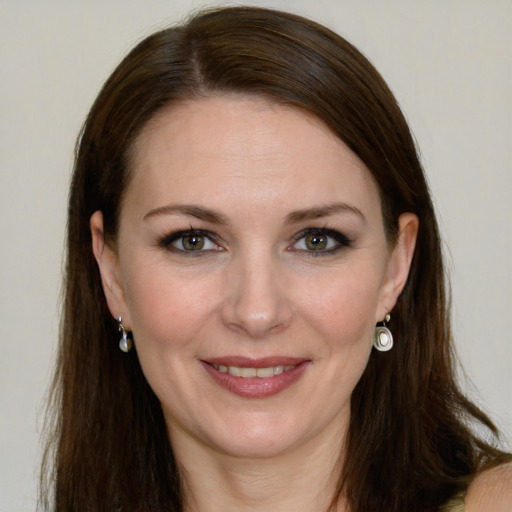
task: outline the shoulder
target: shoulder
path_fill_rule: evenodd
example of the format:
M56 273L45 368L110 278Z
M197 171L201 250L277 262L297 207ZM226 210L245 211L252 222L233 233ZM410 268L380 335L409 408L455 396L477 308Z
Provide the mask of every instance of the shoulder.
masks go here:
M465 504L466 512L512 512L512 463L507 463L483 472L476 477L469 487L465 500Z

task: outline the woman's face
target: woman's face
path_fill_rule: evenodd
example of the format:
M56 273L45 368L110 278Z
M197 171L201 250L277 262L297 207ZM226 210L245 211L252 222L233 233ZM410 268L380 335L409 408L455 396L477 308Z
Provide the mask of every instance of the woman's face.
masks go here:
M415 217L405 214L400 221L404 233L395 248L390 248L385 236L377 185L361 161L318 120L299 111L250 97L220 96L170 107L150 122L137 142L132 179L124 197L116 250L103 246L101 214L92 217L93 242L112 315L123 315L123 324L133 332L137 352L147 380L159 398L173 442L192 442L238 456L268 456L280 454L307 444L341 438L347 426L351 394L370 357L373 328L393 306L406 278L414 243Z

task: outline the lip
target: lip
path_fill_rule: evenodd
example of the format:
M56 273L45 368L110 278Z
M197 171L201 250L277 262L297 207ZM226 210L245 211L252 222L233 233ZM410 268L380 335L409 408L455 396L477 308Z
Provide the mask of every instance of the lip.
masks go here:
M230 366L234 366L250 368L263 368L273 366L294 366L306 361L308 361L302 358L278 356L274 356L256 359L240 356L224 356L226 357L209 358L203 362L211 364Z
M285 357L267 357L259 359L253 359L245 357L235 356L226 356L228 357L213 358L200 361L206 371L216 383L233 394L246 398L264 398L276 395L285 390L299 379L304 373L312 361L301 358ZM252 377L246 378L238 377L216 370L213 365L235 366L249 368L265 368L273 366L295 366L295 368L269 378Z

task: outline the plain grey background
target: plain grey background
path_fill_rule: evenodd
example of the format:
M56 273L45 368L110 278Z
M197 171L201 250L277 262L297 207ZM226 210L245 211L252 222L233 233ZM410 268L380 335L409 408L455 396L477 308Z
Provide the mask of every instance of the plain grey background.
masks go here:
M439 214L453 286L453 318L458 351L470 380L469 393L488 410L507 435L512 437L512 167L512 3L508 0L380 0L254 0L252 4L291 10L326 24L354 43L375 63L399 99L418 141ZM83 120L103 81L132 45L156 29L178 20L193 8L223 3L176 0L44 0L0 0L0 206L1 212L0 297L0 512L35 511L43 399L49 382L56 344L67 191L75 139Z

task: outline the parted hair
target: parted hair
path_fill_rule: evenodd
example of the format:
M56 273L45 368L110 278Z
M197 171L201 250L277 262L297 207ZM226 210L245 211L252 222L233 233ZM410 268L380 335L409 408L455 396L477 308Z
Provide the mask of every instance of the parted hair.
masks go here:
M200 12L183 23L148 36L131 51L104 84L86 120L78 140L68 206L67 249L59 352L51 396L49 433L42 473L41 509L62 512L146 512L182 511L186 482L175 461L159 401L147 383L134 350L124 356L119 350L117 326L107 307L91 245L90 216L99 209L103 214L106 241L114 246L124 192L130 182L132 158L142 129L161 109L175 103L222 94L256 95L315 115L362 160L378 184L386 233L390 244L396 242L399 214L413 211L419 218L419 233L408 281L392 313L393 351L373 354L351 398L351 416L343 468L332 507L345 492L352 512L435 511L464 488L477 472L508 457L493 446L497 430L485 414L463 395L456 384L449 307L439 232L429 191L412 135L392 92L368 60L346 40L321 25L295 15L262 8L232 7ZM472 428L475 423L488 432L488 437L478 437Z

